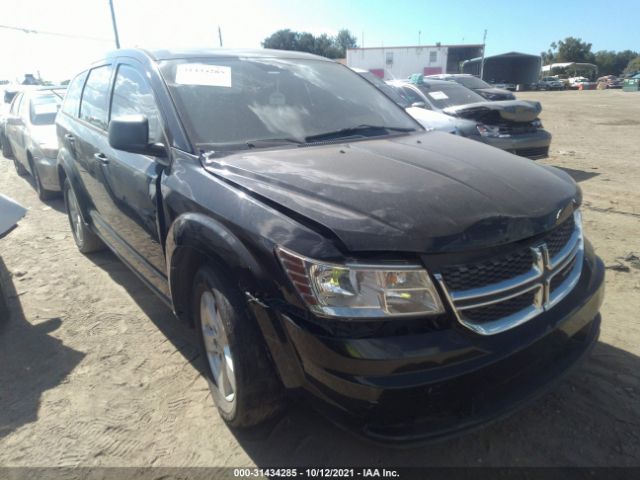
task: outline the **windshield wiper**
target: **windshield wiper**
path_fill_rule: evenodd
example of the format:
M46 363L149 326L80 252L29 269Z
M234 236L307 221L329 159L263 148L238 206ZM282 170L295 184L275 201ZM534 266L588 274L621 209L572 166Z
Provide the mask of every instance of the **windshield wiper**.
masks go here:
M250 140L244 143L250 148L261 148L275 146L285 144L294 144L301 145L306 142L292 138L270 138L268 139L260 139Z
M390 132L408 132L415 131L415 128L405 127L396 127L362 124L355 127L350 127L324 133L309 136L304 139L308 142L310 142L327 139L335 139L352 136L354 134L360 134L369 131L378 131L382 130L386 135ZM378 135L370 135L374 137Z

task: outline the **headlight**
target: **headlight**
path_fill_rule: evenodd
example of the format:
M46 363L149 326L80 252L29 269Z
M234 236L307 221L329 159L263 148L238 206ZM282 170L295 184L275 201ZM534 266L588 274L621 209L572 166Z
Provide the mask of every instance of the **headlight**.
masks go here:
M538 128L543 128L542 122L538 119L535 120L531 122L531 124L533 127Z
M490 126L482 124L478 124L477 129L481 136L486 137L499 137L500 135L500 128L496 126Z
M319 262L279 247L276 252L289 278L300 295L310 309L321 316L344 317L389 317L409 315L431 315L443 313L444 309L439 296L426 270L418 265L386 265L332 264Z

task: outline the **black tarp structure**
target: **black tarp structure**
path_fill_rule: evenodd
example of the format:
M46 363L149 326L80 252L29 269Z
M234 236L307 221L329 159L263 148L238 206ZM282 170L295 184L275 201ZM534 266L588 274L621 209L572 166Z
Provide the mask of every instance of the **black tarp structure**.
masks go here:
M490 83L505 83L520 84L524 85L536 83L540 75L542 62L540 56L527 54L516 52L509 52L502 54L493 56L485 57L484 62L484 71L482 76L484 80ZM480 77L482 58L474 58L463 63L463 72L475 75Z

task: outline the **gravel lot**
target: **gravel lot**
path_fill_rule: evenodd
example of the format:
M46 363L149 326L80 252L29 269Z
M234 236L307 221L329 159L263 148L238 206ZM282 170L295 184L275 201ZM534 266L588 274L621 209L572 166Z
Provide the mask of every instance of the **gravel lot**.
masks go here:
M29 180L17 176L11 162L0 159L0 191L30 208L17 229L0 241L0 275L11 312L10 318L0 318L0 466L87 466L214 466L337 465L341 466L486 465L499 466L640 465L640 209L640 94L611 91L529 92L518 97L543 101L543 124L554 135L551 157L543 162L567 170L583 187L585 231L608 267L601 339L590 359L553 392L505 420L466 436L419 449L395 450L369 444L337 428L303 405L293 404L284 416L255 432L240 435L229 430L216 413L203 378L193 332L173 319L170 311L111 253L84 256L75 249L61 200L41 204Z

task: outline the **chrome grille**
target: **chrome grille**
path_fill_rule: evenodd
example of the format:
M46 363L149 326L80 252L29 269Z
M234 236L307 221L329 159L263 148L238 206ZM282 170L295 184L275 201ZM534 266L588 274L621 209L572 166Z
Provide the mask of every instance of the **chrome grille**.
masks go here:
M577 210L572 216L532 246L525 247L515 252L492 259L468 265L458 265L445 268L435 275L460 323L481 335L491 335L510 329L527 321L556 304L572 290L580 277L584 252L580 215Z

